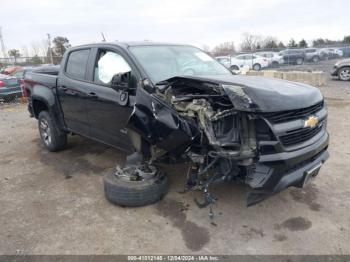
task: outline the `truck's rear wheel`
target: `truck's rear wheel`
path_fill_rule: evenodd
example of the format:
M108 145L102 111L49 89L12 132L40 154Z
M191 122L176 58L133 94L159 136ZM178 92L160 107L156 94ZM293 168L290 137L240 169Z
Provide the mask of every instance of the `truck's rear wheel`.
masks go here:
M44 145L49 151L53 152L61 150L66 146L67 141L67 137L66 133L58 128L57 124L47 111L42 111L39 113L38 120L38 126L41 139Z
M158 170L153 166L148 166L142 165L137 167L127 167L122 169L118 168L117 171L109 172L104 178L104 187L106 198L113 203L122 206L134 207L152 204L160 200L166 193L168 189L168 180L166 174Z

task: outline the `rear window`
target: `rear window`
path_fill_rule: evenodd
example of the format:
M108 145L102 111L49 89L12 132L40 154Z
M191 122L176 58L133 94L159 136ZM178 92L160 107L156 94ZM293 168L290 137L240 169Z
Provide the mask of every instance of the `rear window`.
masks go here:
M78 79L84 79L88 60L90 52L90 49L83 49L85 50L80 50L74 51L69 54L69 56L66 67L66 73L71 76Z

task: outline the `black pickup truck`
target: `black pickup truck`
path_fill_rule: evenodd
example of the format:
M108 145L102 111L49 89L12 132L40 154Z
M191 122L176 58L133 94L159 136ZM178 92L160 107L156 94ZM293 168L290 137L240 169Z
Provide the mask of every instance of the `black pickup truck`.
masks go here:
M128 152L127 163L104 177L105 196L112 202L124 206L139 206L153 203L161 199L168 189L167 175L159 168L160 163L188 162L188 169L185 190L203 190L204 202L196 201L202 207L212 203L217 199L209 193L209 186L216 181L238 180L252 187L247 196L247 204L252 205L290 186L302 187L319 173L320 168L329 156L327 150L329 138L326 128L327 122L327 111L323 96L317 88L300 83L260 77L234 75L214 59L193 46L144 42L132 43L117 42L86 45L70 48L64 55L59 71L49 74L33 72L25 78L25 88L30 90L29 113L37 119L41 139L48 150L53 151L64 149L68 134L79 134Z

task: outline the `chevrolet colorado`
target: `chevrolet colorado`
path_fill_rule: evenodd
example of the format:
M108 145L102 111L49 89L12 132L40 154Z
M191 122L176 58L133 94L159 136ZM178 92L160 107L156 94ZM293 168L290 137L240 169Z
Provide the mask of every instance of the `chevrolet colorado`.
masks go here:
M237 180L249 185L251 189L247 196L247 204L252 205L290 186L302 187L317 175L322 165L328 158L327 110L322 94L317 88L304 84L260 77L234 75L217 61L199 49L191 46L145 42L127 43L116 42L86 45L70 48L63 57L59 71L50 74L32 72L25 78L25 86L31 91L28 108L31 115L37 119L39 131L43 143L49 151L63 150L67 142L67 134L79 134L128 152L126 164L105 176L104 181L105 195L111 202L124 206L138 206L154 203L162 198L168 189L167 175L159 169L159 163L188 162L188 169L185 190L202 190L204 201L196 203L202 208L217 200L209 192L210 185L217 181Z

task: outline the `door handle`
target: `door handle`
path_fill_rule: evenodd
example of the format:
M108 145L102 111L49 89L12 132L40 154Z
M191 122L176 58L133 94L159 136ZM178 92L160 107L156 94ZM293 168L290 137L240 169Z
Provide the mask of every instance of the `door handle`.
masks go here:
M68 88L66 86L62 86L61 88L63 92L64 92L68 91Z
M95 94L97 93L91 92L87 94L89 95L88 96L91 98L95 98L96 99L99 97Z

